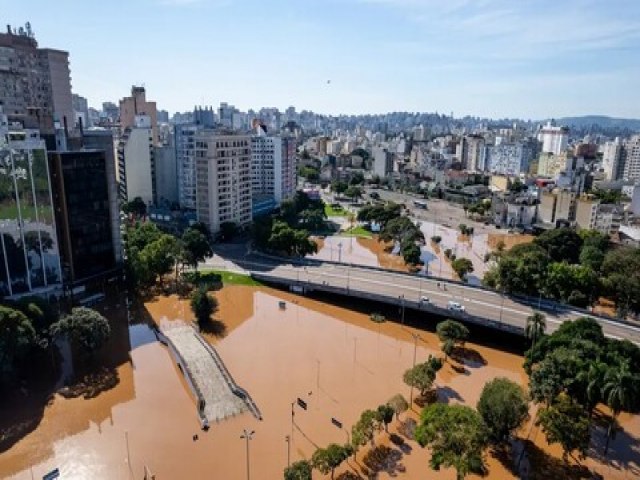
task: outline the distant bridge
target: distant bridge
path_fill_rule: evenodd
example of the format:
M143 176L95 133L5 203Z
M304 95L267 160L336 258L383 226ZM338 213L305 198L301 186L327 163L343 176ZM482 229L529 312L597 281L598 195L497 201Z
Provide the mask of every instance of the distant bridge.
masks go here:
M283 264L272 259L246 263L246 268L255 279L307 291L320 291L383 302L449 317L517 334L524 335L527 317L537 310L542 311L547 318L547 332L551 333L564 321L573 320L586 316L592 317L600 323L606 336L618 339L627 339L640 345L640 326L624 321L596 315L586 311L541 299L521 298L507 295L485 288L432 277L409 274L376 268L317 261L304 261L299 264ZM448 301L456 302L466 307L464 312L448 309Z

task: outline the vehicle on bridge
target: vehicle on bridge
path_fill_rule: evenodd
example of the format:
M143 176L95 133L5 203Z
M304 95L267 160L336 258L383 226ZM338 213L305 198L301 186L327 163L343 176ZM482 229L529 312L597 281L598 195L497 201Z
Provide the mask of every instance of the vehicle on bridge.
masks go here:
M454 301L448 301L447 308L449 310L463 313L466 311L465 307L458 302Z
M431 302L429 298L425 296L421 296L420 299L420 303L425 304L430 304Z

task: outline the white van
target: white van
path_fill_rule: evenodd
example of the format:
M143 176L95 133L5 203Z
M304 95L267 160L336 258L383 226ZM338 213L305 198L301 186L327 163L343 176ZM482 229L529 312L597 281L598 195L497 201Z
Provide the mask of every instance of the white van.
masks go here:
M460 312L465 312L465 307L458 302L452 301L448 301L448 302L447 306L448 310Z

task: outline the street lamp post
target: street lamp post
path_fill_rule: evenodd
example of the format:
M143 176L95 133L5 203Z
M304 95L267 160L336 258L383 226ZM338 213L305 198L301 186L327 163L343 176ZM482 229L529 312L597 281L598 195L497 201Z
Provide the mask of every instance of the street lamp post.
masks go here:
M241 439L245 439L246 445L246 462L247 480L250 480L250 471L249 448L249 443L252 439L255 432L253 430L249 432L246 428L245 430L244 428L243 433L240 437Z
M420 337L419 335L415 333L411 333L412 336L414 340L414 351L412 368L415 367L416 363L417 355L417 342ZM410 409L413 404L413 385L411 385L410 394L410 403L409 401Z
M499 322L502 323L503 310L504 306L505 292L503 288L502 293L502 297L500 313Z
M287 444L287 467L291 466L290 465L290 446L291 438L289 435L285 435L285 440Z

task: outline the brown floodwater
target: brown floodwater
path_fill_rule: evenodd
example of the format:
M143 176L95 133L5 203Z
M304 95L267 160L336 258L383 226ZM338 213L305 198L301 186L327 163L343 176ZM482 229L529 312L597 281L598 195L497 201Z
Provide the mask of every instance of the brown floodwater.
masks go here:
M413 363L414 348L412 333L420 333L416 351L418 362L441 352L435 334L389 322L377 324L370 321L368 314L271 289L235 286L216 292L221 307L214 317L225 326L205 335L215 345L237 383L249 391L265 419L260 422L248 413L212 425L208 432L200 431L193 398L164 346L157 342L150 328L143 323L130 327L130 333L112 345L117 383L109 385L92 398L54 396L50 403L38 411L31 430L0 454L0 478L36 479L57 466L65 479L142 478L145 464L159 479L241 479L246 477L245 443L240 437L244 428L256 431L250 443L250 463L252 479L280 479L287 462L287 434L291 437L290 461L310 457L316 447L347 440L347 433L330 423L336 417L348 431L364 409L376 407L398 392L409 397L409 389L402 381L402 373ZM475 359L455 370L447 363L436 379L442 400L476 405L483 383L500 375L525 385L521 356L468 342ZM638 449L639 417L623 415L619 421L625 429L612 443L608 466L589 459L586 464L608 478L638 478ZM392 476L416 480L427 478L455 479L452 469L434 472L428 468L429 453L410 441L412 450L399 460L407 471ZM135 316L139 319L159 322L162 317L192 319L187 300L163 296L147 303ZM559 450L547 447L542 432L524 427L523 435L531 434L544 460L560 458ZM515 478L500 461L488 455L489 478L508 479ZM7 428L14 418L24 418L26 409L18 404L0 413L0 427ZM299 397L307 402L307 411L295 407L295 426L291 421L291 403ZM363 454L358 454L358 463L351 460L341 469L360 469ZM375 442L388 445L388 436L382 431ZM287 302L284 311L279 306L280 300ZM393 478L387 472L378 478Z

